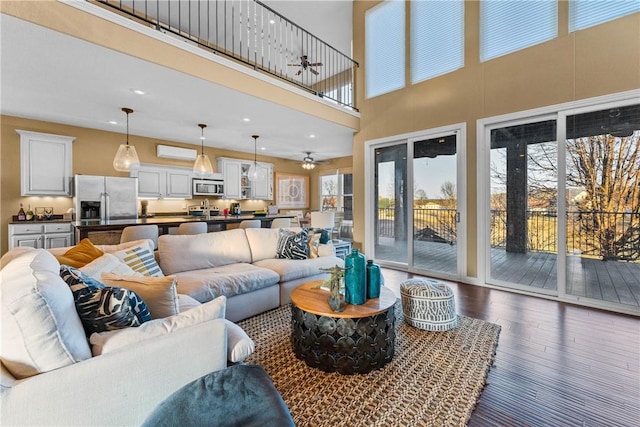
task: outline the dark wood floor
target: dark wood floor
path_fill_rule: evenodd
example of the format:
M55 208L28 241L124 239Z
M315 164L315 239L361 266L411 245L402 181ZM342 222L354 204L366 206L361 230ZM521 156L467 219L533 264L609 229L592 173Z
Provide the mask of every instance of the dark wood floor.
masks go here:
M451 283L456 299L456 306L459 314L486 320L502 326L495 360L488 377L488 382L468 426L640 426L640 322L639 318L471 285ZM399 285L402 280L415 275L389 269L382 269L385 282L399 297Z

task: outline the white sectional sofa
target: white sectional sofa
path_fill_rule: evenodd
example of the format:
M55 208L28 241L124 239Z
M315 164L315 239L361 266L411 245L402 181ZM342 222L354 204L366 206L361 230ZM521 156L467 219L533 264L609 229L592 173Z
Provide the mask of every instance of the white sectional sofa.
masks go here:
M1 331L0 360L0 425L140 425L153 408L182 386L204 375L227 367L227 361L237 362L253 351L253 343L239 327L224 319L224 296L203 306L197 303L182 307L179 314L145 323L139 327L122 329L113 332L125 335L111 335L110 350L103 347L102 354L94 356L75 306L71 289L60 276L60 264L49 251L42 249L15 248L2 257L0 275Z
M292 290L300 284L310 281L329 278L329 274L319 268L328 268L338 265L343 266L345 261L336 257L332 244L318 246L318 257L300 260L276 258L279 233L279 229L249 228L194 235L163 235L159 237L157 256L161 269L165 275L176 275L179 293L188 295L201 302L205 302L221 295L227 296L226 318L234 322L289 303ZM292 228L293 232L300 228Z

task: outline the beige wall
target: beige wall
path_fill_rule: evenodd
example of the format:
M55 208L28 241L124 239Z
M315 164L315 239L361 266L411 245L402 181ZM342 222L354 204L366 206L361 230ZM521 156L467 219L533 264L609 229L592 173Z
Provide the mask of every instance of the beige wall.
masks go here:
M479 2L467 1L465 7L465 67L460 70L368 100L364 98L364 12L380 2L354 1L354 59L362 64L357 73L357 104L361 113L361 129L354 138L353 167L355 171L364 171L364 141L464 122L467 124L467 235L468 276L476 277L476 237L478 230L475 215L478 203L475 192L476 184L476 143L475 126L478 119L581 99L640 88L640 14L636 14L568 35L566 26L568 11L567 1L559 1L559 37L551 41L483 63L479 62L478 24ZM364 243L364 177L360 172L354 175L354 239L358 245Z
M8 247L7 226L12 216L17 214L20 202L26 207L52 206L56 214L63 213L72 206L72 197L20 197L20 139L16 129L76 137L73 143L73 173L116 176L128 176L113 169L112 162L119 145L125 141L124 134L6 116L1 116L0 173L0 226L1 252L5 253ZM301 161L296 161L258 155L257 160L275 164L273 171L310 176L310 209L318 209L319 204L318 185L318 174L323 168L350 167L351 157L340 158L308 172L301 167ZM159 144L188 148L195 148L189 144L135 136L130 136L130 144L135 145L141 162L147 163L188 167L192 167L192 162L157 158L155 147ZM191 200L165 200L149 201L149 212L180 212L184 210L184 206L199 203L202 197L196 197ZM217 171L216 157L227 157L252 160L253 154L205 147L205 152L211 159ZM265 208L267 201L241 201L243 209L254 210ZM222 199L211 199L212 203L221 209L228 206L230 202Z

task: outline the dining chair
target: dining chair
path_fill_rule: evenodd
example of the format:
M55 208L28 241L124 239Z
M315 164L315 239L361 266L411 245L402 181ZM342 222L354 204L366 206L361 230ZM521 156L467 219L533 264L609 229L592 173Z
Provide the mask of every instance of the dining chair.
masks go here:
M135 226L129 226L124 228L121 235L120 239L120 243L144 239L149 239L153 240L154 244L154 249L157 249L157 246L159 230L157 225L137 225Z
M178 230L178 235L190 235L208 233L208 224L205 222L189 222L187 223L183 223L179 225Z
M271 228L287 228L291 227L292 223L290 218L275 218L271 223Z
M239 227L239 228L243 229L248 228L261 228L261 220L244 220L240 222Z

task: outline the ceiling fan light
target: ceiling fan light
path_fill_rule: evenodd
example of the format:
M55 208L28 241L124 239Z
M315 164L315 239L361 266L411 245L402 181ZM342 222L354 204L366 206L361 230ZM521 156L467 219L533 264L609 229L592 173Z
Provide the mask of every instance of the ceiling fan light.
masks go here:
M123 107L122 110L126 115L126 143L119 146L113 161L113 166L116 171L123 172L127 172L138 169L140 165L139 157L135 148L133 145L129 145L129 114L134 112L129 108Z

